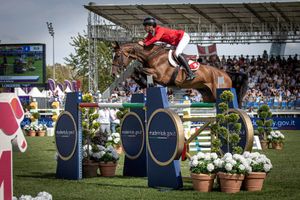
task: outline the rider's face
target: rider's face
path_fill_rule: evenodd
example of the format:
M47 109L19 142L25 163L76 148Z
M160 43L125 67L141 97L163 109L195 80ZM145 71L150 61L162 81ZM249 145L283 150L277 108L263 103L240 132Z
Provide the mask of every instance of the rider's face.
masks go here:
M145 31L148 32L152 32L154 29L154 27L152 26L147 25L145 26L144 27Z

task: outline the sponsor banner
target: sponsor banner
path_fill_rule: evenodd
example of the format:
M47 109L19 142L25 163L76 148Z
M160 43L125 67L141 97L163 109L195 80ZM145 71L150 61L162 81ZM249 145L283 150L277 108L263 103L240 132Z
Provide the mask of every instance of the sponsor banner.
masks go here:
M283 117L274 117L273 120L273 124L272 128L275 130L300 130L300 118L288 117L289 118ZM259 119L257 118L251 118L252 123L254 127L254 129L257 129L256 119L257 120ZM196 121L198 122L192 122L192 125L197 125L205 122L198 121L200 122Z
M272 128L275 130L300 130L300 118L288 117L273 117L273 124ZM251 120L255 129L257 128L256 120L258 120L258 118L251 118Z

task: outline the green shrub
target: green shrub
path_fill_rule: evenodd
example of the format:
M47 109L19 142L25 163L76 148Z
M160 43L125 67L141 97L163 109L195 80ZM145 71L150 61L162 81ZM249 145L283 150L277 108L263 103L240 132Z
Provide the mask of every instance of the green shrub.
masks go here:
M262 105L259 109L257 113L259 118L256 122L257 126L258 126L257 130L259 134L260 138L266 141L268 136L272 130L273 119L267 119L273 116L268 105Z
M218 104L218 108L221 110L222 114L217 114L215 123L211 125L212 143L212 147L211 151L214 152L218 152L222 153L220 148L225 145L227 146L227 152L230 152L230 147L234 154L235 153L242 153L243 149L237 145L240 141L240 136L239 136L241 129L242 125L238 122L240 118L238 114L234 113L229 113L228 110L229 107L228 104L233 101L234 96L232 92L228 90L221 92L223 93L219 96L222 101L222 102Z

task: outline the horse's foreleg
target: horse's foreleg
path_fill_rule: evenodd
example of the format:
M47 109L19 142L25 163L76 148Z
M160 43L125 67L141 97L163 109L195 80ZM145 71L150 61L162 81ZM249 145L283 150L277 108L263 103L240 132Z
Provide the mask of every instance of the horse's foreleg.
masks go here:
M151 68L142 68L141 71L143 73L146 75L151 75L155 81L156 79L157 81L158 77L156 73L156 70Z
M146 88L147 86L147 81L145 76L143 75L145 74L141 74L141 71L136 69L135 70L131 77L141 88Z

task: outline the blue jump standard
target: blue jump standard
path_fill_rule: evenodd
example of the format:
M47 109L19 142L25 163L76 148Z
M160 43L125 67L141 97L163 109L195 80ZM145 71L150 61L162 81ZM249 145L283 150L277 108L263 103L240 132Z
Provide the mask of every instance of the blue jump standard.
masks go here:
M133 159L128 158L125 154L124 163L123 174L124 176L139 177L147 177L146 152L146 126L144 125L145 119L145 111L142 106L138 108L131 108L131 110L129 111L136 113L144 126L141 127L138 120L134 118L125 119L123 119L128 121L123 121L122 127L123 131L122 132L125 130L129 130L142 131L143 136L143 138L141 134L140 137L131 138L127 138L127 139L121 134L123 145L124 146L126 146L126 150L132 152L134 153L132 154L137 154L141 147L143 145L143 149L141 153L137 158ZM131 103L144 103L145 99L144 94L133 94L131 99Z
M147 156L148 178L148 187L165 187L169 188L178 189L183 187L183 183L181 173L180 164L180 160L174 160L169 164L165 166L161 166L156 163L151 157L147 150ZM169 108L169 103L167 97L166 88L157 87L155 88L147 88L147 99L146 103L147 109L147 119L151 116L154 111L160 108ZM168 145L168 140L160 143L156 143L155 150L160 152L161 157L168 157L171 153L171 155L175 152L169 152L165 150L165 146ZM164 121L161 121L160 124L161 125L165 123Z
M82 142L81 119L81 115L78 106L82 99L81 94L82 93L74 92L72 93L67 93L67 96L65 108L65 112L62 113L59 118L56 125L55 132L56 147L59 154L57 161L56 177L62 179L77 180L82 179Z

